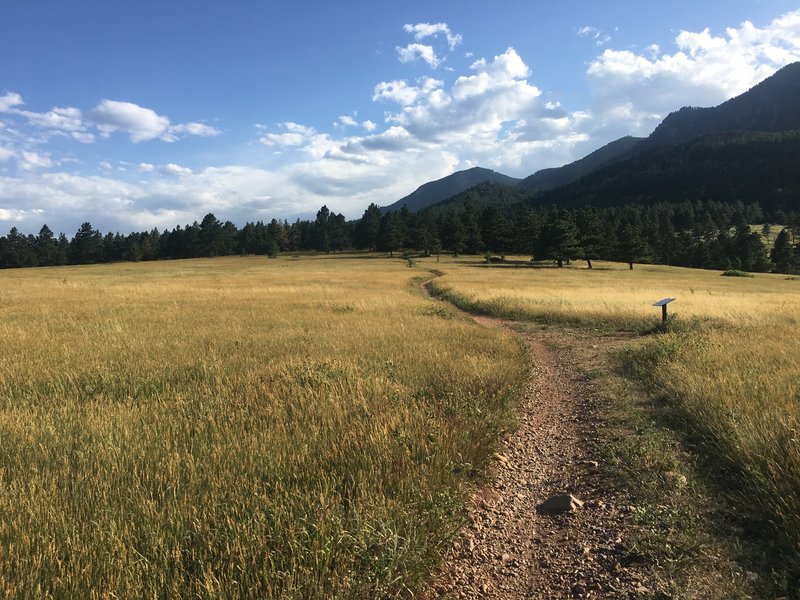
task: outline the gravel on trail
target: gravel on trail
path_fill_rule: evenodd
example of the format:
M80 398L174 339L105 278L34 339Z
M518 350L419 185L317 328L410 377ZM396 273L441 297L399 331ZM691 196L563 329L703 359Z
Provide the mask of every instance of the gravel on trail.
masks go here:
M604 464L595 449L596 424L592 417L592 391L575 367L568 349L558 350L545 343L545 334L524 333L532 368L520 409L519 427L504 440L494 459L488 485L474 496L468 509L469 520L451 547L443 574L434 584L430 595L447 598L627 598L655 596L636 563L631 563L625 535L631 509L631 498L604 476ZM488 317L472 316L483 326L511 328L512 323Z

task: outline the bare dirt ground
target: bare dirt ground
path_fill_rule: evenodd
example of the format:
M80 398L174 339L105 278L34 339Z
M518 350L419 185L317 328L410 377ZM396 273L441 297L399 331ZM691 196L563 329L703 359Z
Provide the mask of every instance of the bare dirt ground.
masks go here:
M595 449L596 424L592 416L592 387L575 367L567 343L560 343L559 334L539 333L528 327L523 334L530 350L531 374L520 411L520 427L505 440L495 459L489 485L475 495L469 509L469 522L452 546L445 572L432 591L435 596L449 598L616 598L665 597L652 591L639 568L631 560L626 544L626 526L631 508L629 497L604 477L604 466ZM565 512L541 511L541 504L555 494L571 494L584 504ZM473 315L474 319L486 327L513 327L510 322Z

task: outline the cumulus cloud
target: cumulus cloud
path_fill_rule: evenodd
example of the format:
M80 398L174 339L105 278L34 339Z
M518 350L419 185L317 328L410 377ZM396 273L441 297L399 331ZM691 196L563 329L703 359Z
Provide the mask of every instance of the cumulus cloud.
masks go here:
M18 113L28 118L29 122L34 125L45 128L56 129L66 131L82 131L85 127L82 120L82 115L80 110L76 108L62 108L56 107L44 113L39 113L27 111L19 111Z
M419 23L415 24L407 24L403 27L405 32L413 35L416 43L395 47L400 63L409 63L422 60L435 70L445 61L445 54L454 50L455 46L462 42L461 34L454 34L446 23ZM438 45L440 53L430 44L421 44L420 41L429 38L437 38L441 36L445 37L446 45Z
M33 171L39 169L45 169L54 166L54 163L48 155L30 151L23 151L17 163L18 168L24 171Z
M432 46L415 43L412 43L405 47L395 47L398 53L398 57L401 63L406 63L413 62L418 59L421 59L427 63L433 68L437 68L441 64L442 60L437 55Z
M150 172L154 171L155 167L154 165L150 163L143 162L138 165L137 169L141 172Z
M174 125L169 127L168 132L173 135L179 135L184 134L205 137L212 137L220 135L222 132L216 128L202 123L190 122L184 124Z
M414 35L415 39L419 41L428 37L432 37L442 33L445 36L450 50L454 50L455 46L462 42L462 36L459 34L454 34L446 23L438 23L434 24L426 23L419 23L415 24L408 24L404 25L404 31Z
M358 122L351 116L347 115L339 116L335 125L342 126L346 127L351 126L353 127L358 126Z
M13 157L15 153L11 147L0 146L0 162L6 161Z
M160 172L166 175L174 176L179 177L185 177L193 174L193 172L190 168L181 166L173 163L169 163L160 168Z
M388 82L381 82L375 86L372 98L375 101L384 100L394 102L402 106L408 106L414 104L417 99L421 96L427 95L444 85L442 81L426 77L420 80L420 86L409 85L407 81L403 80L396 80Z
M51 134L66 135L82 143L90 143L94 141L94 136L86 131L87 127L83 120L81 110L73 107L55 107L46 112L39 112L24 110L20 107L25 104L20 94L14 92L10 92L0 97L0 112L24 118L28 124L38 129L45 130Z
M116 132L128 133L132 142L140 142L158 138L164 141L176 141L180 136L189 135L207 137L219 135L221 131L214 127L202 123L192 122L172 125L168 117L158 114L151 109L139 106L133 103L110 100L103 100L86 115L80 109L73 107L56 107L44 112L25 110L21 108L24 104L21 95L15 92L9 92L0 97L0 112L24 119L24 123L34 130L44 132L38 135L44 141L54 135L70 137L80 143L92 143L96 141L96 135L89 130L93 127L105 138Z
M169 128L170 122L167 117L159 115L154 111L129 102L123 102L105 99L100 102L90 113L90 118L105 138L118 131L129 134L131 141L138 142L150 140L164 136Z
M13 92L8 92L1 96L0 97L0 112L7 112L15 107L23 104L22 98L20 94Z
M95 135L91 133L82 132L78 131L70 132L70 137L81 143L88 144L94 143L96 140Z
M594 94L597 114L612 116L627 113L627 117L618 121L622 128L628 126L634 134L647 134L669 113L685 105L712 106L744 92L790 62L800 60L800 10L785 14L760 28L747 20L738 27L727 28L724 33L715 34L707 28L701 31L681 31L675 38L675 52L666 52L655 45L648 46L642 54L627 50L607 49L590 64L587 72Z
M361 123L361 124L364 129L369 132L373 131L377 128L377 124L370 120L366 120Z

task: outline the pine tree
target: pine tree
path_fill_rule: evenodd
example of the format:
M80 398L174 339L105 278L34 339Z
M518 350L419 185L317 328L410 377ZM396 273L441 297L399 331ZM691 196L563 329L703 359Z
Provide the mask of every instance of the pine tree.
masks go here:
M380 228L381 215L379 207L375 204L371 203L364 212L361 219L357 224L355 230L355 246L360 249L367 249L373 252L377 247L377 241L379 226Z
M556 260L558 268L562 268L564 262L576 257L578 251L577 230L572 213L554 206L548 213L548 217L541 232L538 247L540 254L537 258Z
M624 262L628 263L630 270L633 270L633 264L640 261L646 256L647 250L647 245L641 237L641 230L633 223L627 223L622 226L618 235L618 254L620 259Z
M76 233L70 243L69 262L73 264L88 264L101 262L103 258L103 238L99 231L93 229L89 222L84 222Z
M770 258L774 266L772 270L779 273L797 273L800 269L800 259L791 244L789 233L784 229L779 232L776 238L774 245L770 253Z
M584 207L578 212L576 217L577 233L577 239L581 254L586 261L589 269L592 269L592 260L598 259L603 251L604 245L604 239L601 222L597 211L592 207Z

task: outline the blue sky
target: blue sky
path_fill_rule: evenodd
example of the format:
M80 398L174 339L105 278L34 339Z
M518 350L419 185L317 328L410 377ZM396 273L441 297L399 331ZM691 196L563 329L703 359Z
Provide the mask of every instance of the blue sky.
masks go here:
M291 2L179 0L170 1L5 0L0 11L0 234L13 227L35 234L43 224L71 235L86 219L103 231L129 231L188 224L210 212L241 225L247 221L313 216L322 204L353 219L371 202L387 205L428 181L468 167L482 166L520 177L574 160L621 135L647 135L671 111L686 105L712 106L744 91L788 63L800 60L800 3L783 1L669 2L524 1Z

